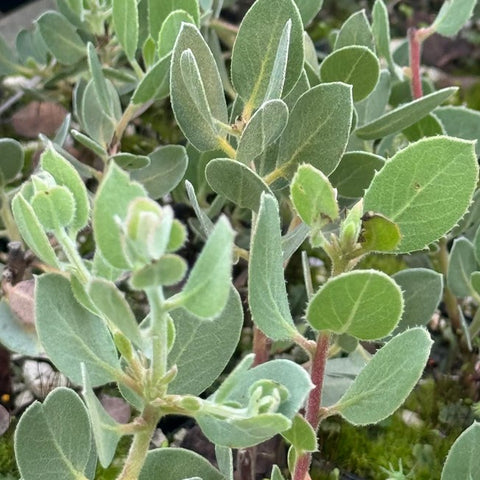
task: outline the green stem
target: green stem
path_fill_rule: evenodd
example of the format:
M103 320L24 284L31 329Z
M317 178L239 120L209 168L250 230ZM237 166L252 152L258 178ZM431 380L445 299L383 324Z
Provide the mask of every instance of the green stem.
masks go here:
M8 238L12 241L18 241L23 243L22 238L19 231L12 213L10 206L10 202L8 197L3 189L2 190L0 198L1 203L0 214L7 233Z
M141 106L130 103L124 112L116 127L115 131L113 144L117 144L120 142L126 128L130 120L132 119L136 112Z
M146 458L149 448L151 439L161 416L161 410L150 405L147 405L142 413L141 419L145 424L145 428L141 431L135 434L125 463L121 473L116 480L137 480Z
M282 167L278 167L267 175L264 178L265 183L268 185L272 184L272 183L281 178L284 178L285 174L284 166L280 166Z
M219 137L218 140L219 148L223 150L229 157L229 158L234 159L236 158L236 151L226 139Z
M150 315L152 327L151 331L153 347L153 357L151 371L152 388L154 388L158 381L166 374L167 370L168 342L167 344L168 328L168 320L163 293L162 287L156 287L145 290L150 306ZM159 396L157 391L152 391L153 397Z
M55 232L55 236L59 242L67 258L76 270L80 280L82 284L86 284L90 280L91 276L82 259L77 250L76 243L66 232L64 228L60 228Z

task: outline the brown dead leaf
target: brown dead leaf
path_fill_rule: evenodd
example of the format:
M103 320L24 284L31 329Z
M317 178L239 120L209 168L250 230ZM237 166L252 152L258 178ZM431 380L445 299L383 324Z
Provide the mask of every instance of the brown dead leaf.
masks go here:
M7 292L9 305L12 311L22 324L26 327L34 328L35 321L34 318L34 295L35 281L31 278L30 280L22 281L9 288Z
M37 138L40 132L47 136L53 136L64 120L67 113L66 109L59 104L51 102L43 102L33 101L16 112L11 119L12 125L16 133L27 138Z

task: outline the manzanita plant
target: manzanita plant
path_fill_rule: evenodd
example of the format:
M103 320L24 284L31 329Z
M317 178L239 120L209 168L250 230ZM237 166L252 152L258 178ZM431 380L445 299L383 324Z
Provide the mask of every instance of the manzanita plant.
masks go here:
M39 165L23 184L16 182L23 166L23 148L16 140L0 139L1 215L10 240L22 239L37 258L35 281L35 332L22 327L5 298L0 304L1 340L10 349L32 357L43 354L83 392L56 387L42 403L34 402L21 417L15 433L15 456L23 480L95 479L96 464L110 466L122 436L133 437L118 480L233 479L233 449L250 448L280 433L290 445L287 473L274 465L270 479L307 480L320 422L334 414L357 426L379 423L400 407L421 376L433 344L425 326L443 296L458 316L456 296L480 298L480 237L477 219L460 222L472 203L478 179L476 147L480 116L464 107L442 106L457 91L454 87L437 90L426 80L423 93L419 67L421 44L432 32L453 37L471 16L475 0L447 0L431 26L409 32L410 60L402 65L402 47L392 55L387 11L383 0L375 0L370 22L364 10L353 14L331 40L331 51L319 62L315 47L305 28L322 7L322 0L256 0L237 29L220 20L221 0L58 0L58 11L44 12L32 30L20 32L15 53L0 42L0 74L39 77L37 88L72 88L73 111L53 139L45 138ZM130 124L167 96L187 145L163 145L150 152L124 148ZM159 420L170 414L192 417L215 447L218 468L189 450L148 447ZM243 324L242 302L232 282L232 262L248 267L248 307L255 325L253 353L245 355L208 396L201 395L221 375L235 351ZM476 423L461 435L447 457L442 479L477 478L480 427ZM358 268L362 259L371 254L411 255L429 249L441 266L440 273L428 268L409 268L391 276L378 270ZM303 323L295 323L287 295L284 268L301 247L307 301ZM93 389L113 382L137 413L130 423L120 424L107 413ZM171 208L176 199L189 200L198 218L188 226L205 244L190 267L181 253L189 232ZM267 338L301 347L309 358L307 369L289 359L269 358ZM102 170L85 165L68 153L65 144L71 137L99 158ZM331 273L319 288L314 288L307 252L324 256ZM142 319L133 309L126 291L145 299L149 309ZM86 257L79 236L91 235L96 248ZM478 317L462 334L469 339L480 331ZM457 237L464 232L467 238L456 238L448 259L446 235ZM367 353L365 341L381 346L374 355ZM87 178L99 182L95 191L86 188ZM447 289L443 292L443 275L449 262ZM220 40L232 56L226 63Z

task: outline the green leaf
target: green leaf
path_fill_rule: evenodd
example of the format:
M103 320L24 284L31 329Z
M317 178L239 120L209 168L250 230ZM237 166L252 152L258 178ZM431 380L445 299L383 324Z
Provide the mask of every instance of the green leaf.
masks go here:
M322 7L323 3L323 0L294 0L297 6L301 16L304 25L307 26L315 17Z
M155 39L159 38L159 33L162 26L170 13L176 10L182 10L187 12L194 20L196 25L199 25L200 14L198 0L163 0L159 3L158 0L148 0L149 13L148 18L149 19L150 35Z
M95 387L115 380L120 368L116 350L109 331L101 320L80 306L75 299L71 290L69 282L65 277L57 274L44 274L36 279L35 306L36 324L40 340L46 352L56 367L77 384L81 384L82 379L80 363L84 362L89 373L92 384Z
M447 285L456 297L466 297L471 295L470 277L473 272L478 270L478 266L475 255L473 244L466 238L461 237L455 239L450 253L449 260L447 278Z
M113 102L109 94L110 93L104 76L102 71L102 67L97 55L94 45L90 42L87 44L88 60L89 66L92 77L95 90L98 99L105 113L111 117L113 114Z
M113 459L119 439L123 436L119 429L120 425L108 414L96 396L90 383L88 371L82 363L83 389L82 393L88 410L89 415L96 447L96 451L101 465L105 468L109 466Z
M108 155L106 149L94 140L87 136L81 133L74 129L71 129L70 133L73 138L82 145L90 150L101 158L106 158Z
M414 142L424 137L434 136L439 135L444 135L445 133L443 126L433 113L431 113L421 119L417 122L404 129L402 133L405 135L409 142Z
M194 25L195 21L190 14L183 10L173 10L166 18L161 27L158 38L158 56L161 58L170 53L173 49L177 38L180 32L183 23L189 23Z
M27 408L21 417L15 433L15 457L23 480L75 480L84 479L92 448L90 424L86 409L78 395L72 390L64 388L57 388L48 395L43 403L35 402Z
M374 211L382 214L398 225L403 239L395 251L404 253L422 249L449 231L464 214L470 204L477 180L478 168L473 144L462 140L439 136L424 139L410 145L393 156L375 177L364 197L364 211ZM442 195L437 195L440 190Z
M170 83L172 107L178 124L189 141L200 151L213 150L219 148L219 143L226 137L226 133L219 127L216 121L227 123L228 117L223 88L215 60L208 46L195 26L184 23L175 45L172 58Z
M460 106L447 106L443 107L440 107L434 110L434 114L441 122L447 135L454 137L462 138L466 140L476 140L476 145L475 146L477 155L480 155L480 112Z
M36 193L31 200L31 205L35 214L45 231L50 232L55 232L70 225L73 219L75 211L75 203L74 198L70 191L66 188L61 186L58 186Z
M422 268L410 268L397 273L392 277L402 290L405 305L402 317L396 329L393 333L393 336L409 328L426 325L431 319L442 297L443 289L443 276L433 270Z
M149 166L151 162L150 161L149 157L142 155L136 155L129 153L122 152L114 155L109 158L112 160L119 166L123 169L128 170L135 170L142 169Z
M214 382L224 369L237 347L243 323L243 311L240 297L235 289L231 288L228 300L221 313L211 321L206 322L182 309L170 313L175 325L176 336L174 344L168 356L168 366L177 365L178 369L177 377L169 384L168 394L186 395L184 394L199 395Z
M250 165L255 159L264 152L267 147L277 140L287 125L288 119L288 109L284 102L280 100L269 100L261 105L252 117L243 131L238 146L237 151L236 160L246 165Z
M281 472L280 468L276 465L274 465L272 469L271 476L271 480L285 480L285 479ZM323 0L322 1L323 3Z
M273 340L280 340L292 338L297 334L290 311L287 295L284 276L281 243L280 219L277 202L273 196L262 194L260 208L255 226L251 236L249 279L248 283L249 303L250 309L255 325Z
M368 212L362 216L362 220L361 231L358 239L364 251L375 252L389 252L394 251L401 241L401 234L398 225L382 215L372 212Z
M332 184L337 190L339 195L348 198L361 198L364 194L365 189L367 189L375 175L375 172L380 170L384 166L385 160L383 157L368 152L356 151L351 151L344 154L335 170L329 177Z
M470 480L474 480L480 469L480 423L475 421L472 425L461 434L454 443L449 452L442 471L441 480L456 480L461 479Z
M147 455L146 459L139 476L139 480L158 480L160 471L162 480L183 480L200 476L203 480L225 480L222 474L212 466L210 462L193 451L179 448L162 448L150 451Z
M216 459L219 469L224 476L226 480L234 480L233 456L232 449L225 447L216 445L215 448L215 455Z
M279 85L280 79L274 76L284 71L283 90L283 95L288 94L293 88L301 74L304 62L303 43L303 25L298 9L292 0L286 0L280 3L275 3L268 0L257 0L246 14L241 24L232 53L231 71L233 84L236 90L245 103L245 110L250 112L260 106L264 100L272 99L272 81ZM286 61L285 69L281 68L281 64ZM285 43L289 35L289 42ZM286 26L291 22L291 27ZM287 34L290 29L290 35Z
M457 91L457 87L449 87L430 94L426 95L421 98L403 105L389 112L375 120L357 129L354 133L360 138L370 140L381 138L400 131L415 123L420 119L427 115Z
M354 45L367 47L374 52L375 50L375 44L372 31L364 10L360 10L349 17L343 24L336 38L334 49L335 50Z
M382 338L392 331L399 321L403 310L403 300L400 288L385 274L379 271L371 270L359 270L342 274L328 280L314 296L309 303L306 316L308 322L317 330L328 330L338 334L346 333L361 340L372 340Z
M427 331L422 328L413 328L396 336L377 352L361 372L347 391L332 409L337 412L349 422L355 425L365 425L379 422L390 415L400 407L421 376L429 355L432 342Z
M45 65L47 61L48 50L42 38L37 25L37 27L33 30L24 29L19 32L16 38L16 47L19 59L22 63L26 63L32 60L31 59L40 64ZM0 64L1 62L1 52L0 54ZM15 61L14 57L12 61Z
M470 18L472 16L474 8L477 2L476 0L446 0L443 4L436 18L431 27L435 32L445 36L455 36Z
M51 174L57 184L66 187L72 194L75 201L75 211L73 220L69 228L76 232L80 230L86 226L89 219L90 207L86 188L80 176L73 166L52 148L48 148L42 155L40 160L42 168Z
M48 49L59 62L68 65L73 65L86 56L87 53L85 44L77 33L75 28L64 16L57 12L53 11L48 11L40 16L37 21L40 33Z
M101 312L111 325L117 328L130 340L138 346L142 344L138 324L130 307L124 296L113 283L106 280L97 278L90 281L87 286L86 290L94 306Z
M339 211L335 192L327 177L320 171L308 164L304 164L299 167L291 183L291 198L294 206L303 222L310 226L315 226L320 227L327 223L334 221L338 217Z
M144 61L147 72L152 67L155 62L156 58L156 54L157 46L155 40L149 36L145 41L142 47L142 57Z
M24 163L24 154L23 149L20 143L13 139L7 138L0 138L0 170L1 184L6 184L15 179L22 170Z
M369 48L362 46L348 46L334 51L324 59L320 66L320 75L323 82L343 82L352 85L352 91L353 99L355 102L365 99L373 90L378 82L380 71L379 61Z
M130 282L133 288L140 290L144 290L148 288L160 285L170 286L178 283L183 279L187 270L187 265L185 260L181 256L170 254L166 254L156 261L133 273Z
M227 219L222 216L218 221L210 235L188 278L182 291L170 300L177 303L191 313L203 319L213 318L222 311L228 299L231 279L231 264L234 233Z
M29 248L33 251L36 256L48 265L60 268L59 262L44 230L36 216L33 209L20 191L15 196L12 201L12 211L18 228L22 236Z
M133 200L138 197L142 197L146 196L146 192L140 184L130 181L129 176L118 167L115 163L111 163L97 192L93 212L93 225L95 241L97 247L100 251L104 259L113 266L120 269L127 269L131 266L124 251L123 246L120 227L117 222L119 220L124 221L126 217L129 204Z
M358 117L357 124L362 125L375 119L383 115L388 104L391 91L391 74L386 70L381 70L378 82L374 89L367 98L355 104L355 108Z
M386 59L390 70L394 71L395 67L392 55L390 49L391 40L390 33L390 25L388 11L386 6L383 0L376 0L372 10L372 31L374 36L378 54L382 57Z
M43 353L43 349L40 344L33 324L20 321L14 314L5 299L0 300L0 343L11 351L20 354L32 357L38 357Z
M214 191L230 200L240 207L245 207L257 212L260 207L260 199L263 192L268 193L273 195L270 189L258 175L245 165L230 159L213 159L208 163L205 171L205 175L209 185Z
M10 47L7 43L2 35L0 35L0 76L9 75L16 73L17 59L15 55L15 50Z
M138 105L144 104L155 98L159 100L168 96L170 88L169 82L170 80L170 72L171 56L167 55L156 62L140 81L131 98L131 104Z
M117 38L124 50L127 57L130 61L134 61L139 37L139 22L138 15L137 0L112 0L112 10L113 22Z
M276 165L281 167L287 177L292 178L298 165L302 163L309 163L326 175L330 174L336 167L345 149L349 137L353 107L351 95L351 87L341 83L320 84L309 90L299 98L290 114L288 124L280 138L279 153Z
M289 430L282 432L282 436L291 444L292 444L297 451L302 452L312 452L317 450L317 442L316 433L311 426L301 415L297 414L292 421L292 425Z

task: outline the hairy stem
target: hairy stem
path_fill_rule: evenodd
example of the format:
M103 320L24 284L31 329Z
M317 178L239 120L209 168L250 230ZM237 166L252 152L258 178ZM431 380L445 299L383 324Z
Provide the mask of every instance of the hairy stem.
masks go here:
M320 332L318 338L316 351L312 361L311 370L311 377L314 387L309 396L306 409L305 418L312 427L316 433L318 429L320 417L319 416L321 401L321 397L325 373L325 369L328 357L328 353L330 340L330 334L327 332ZM298 459L292 480L306 480L311 460L311 454L309 451Z

